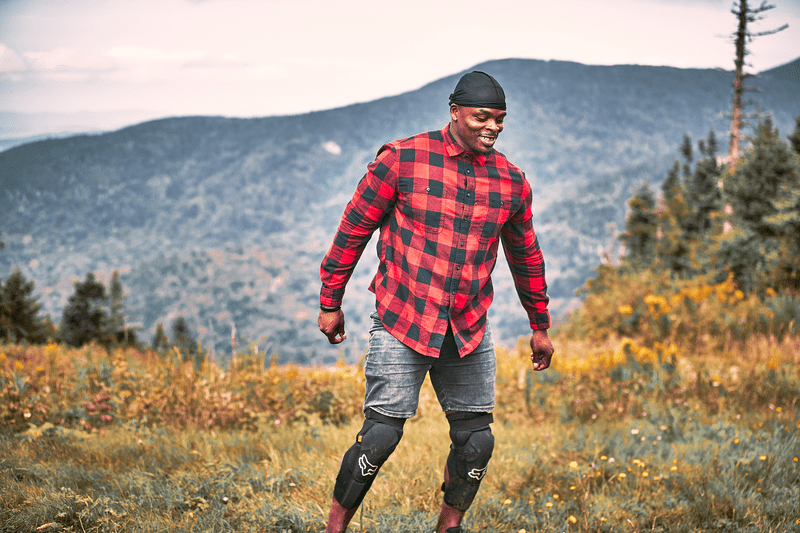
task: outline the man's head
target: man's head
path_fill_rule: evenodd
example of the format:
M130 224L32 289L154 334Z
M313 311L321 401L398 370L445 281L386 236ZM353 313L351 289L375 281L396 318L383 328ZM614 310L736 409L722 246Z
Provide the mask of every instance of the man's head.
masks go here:
M494 78L487 74L478 71L474 71L462 76L450 98L451 132L459 145L469 151L485 155L491 153L494 144L503 127L503 122L506 115L506 107L504 91Z

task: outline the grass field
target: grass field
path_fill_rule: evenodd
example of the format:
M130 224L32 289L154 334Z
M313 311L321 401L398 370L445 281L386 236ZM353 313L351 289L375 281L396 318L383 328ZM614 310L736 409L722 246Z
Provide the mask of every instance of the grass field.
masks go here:
M0 452L0 531L86 531L177 532L190 531L315 532L323 530L339 459L359 428L364 375L356 365L321 368L262 366L263 355L244 356L225 370L210 362L199 364L132 350L107 353L97 348L74 350L54 345L42 347L4 346L0 350L3 368ZM557 358L549 371L532 374L523 346L498 350L497 407L493 429L498 443L488 473L464 524L468 531L593 531L737 532L800 531L800 378L800 343L791 337L781 342L762 338L728 350L724 355L686 354L674 345L645 347L628 340L597 344L557 341ZM351 524L352 532L433 531L439 507L442 470L448 449L447 423L427 382L418 415L407 424L405 435Z

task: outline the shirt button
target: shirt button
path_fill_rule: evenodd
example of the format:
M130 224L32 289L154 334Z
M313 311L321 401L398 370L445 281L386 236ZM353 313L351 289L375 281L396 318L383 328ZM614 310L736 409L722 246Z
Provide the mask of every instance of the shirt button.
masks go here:
M430 192L430 187L427 187L426 190L428 192Z
M465 246L465 242L463 241L462 240L460 244L462 247Z
M457 271L461 269L461 266L459 265L457 265L456 268Z

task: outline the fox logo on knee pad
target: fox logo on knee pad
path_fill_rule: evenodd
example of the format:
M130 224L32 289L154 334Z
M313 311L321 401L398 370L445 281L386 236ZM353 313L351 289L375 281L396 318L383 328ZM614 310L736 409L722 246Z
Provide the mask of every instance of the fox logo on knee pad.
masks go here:
M360 505L381 467L393 452L400 440L403 433L402 427L405 420L383 416L368 409L362 429L357 436L356 441L345 454L334 487L334 497L339 504L346 509L353 509Z
M469 508L487 471L487 466L493 452L494 440L490 426L493 419L491 413L467 413L453 412L446 414L451 428L449 434L452 442L450 453L447 458L446 475L446 481L443 485L445 503L453 507L464 511Z
M367 458L366 454L362 454L358 460L358 464L361 470L362 477L368 477L372 475L377 471L378 467L370 463Z
M467 473L468 477L476 480L481 481L485 475L487 470L487 466L481 469L475 468L472 469Z

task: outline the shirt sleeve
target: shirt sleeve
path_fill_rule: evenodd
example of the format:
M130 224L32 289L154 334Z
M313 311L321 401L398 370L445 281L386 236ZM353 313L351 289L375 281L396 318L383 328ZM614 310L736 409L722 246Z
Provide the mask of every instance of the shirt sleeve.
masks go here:
M502 228L501 235L504 251L519 298L529 318L530 325L533 330L549 329L551 323L548 309L549 297L547 293L544 258L532 222L532 192L528 180L524 179L522 201L519 209Z
M341 305L346 285L374 231L380 227L386 214L393 208L397 195L397 153L390 145L384 145L378 153L374 162L369 165L366 173L359 183L352 198L346 207L338 227L334 240L321 265L320 274L322 285L320 296L320 304L327 307L337 307Z

